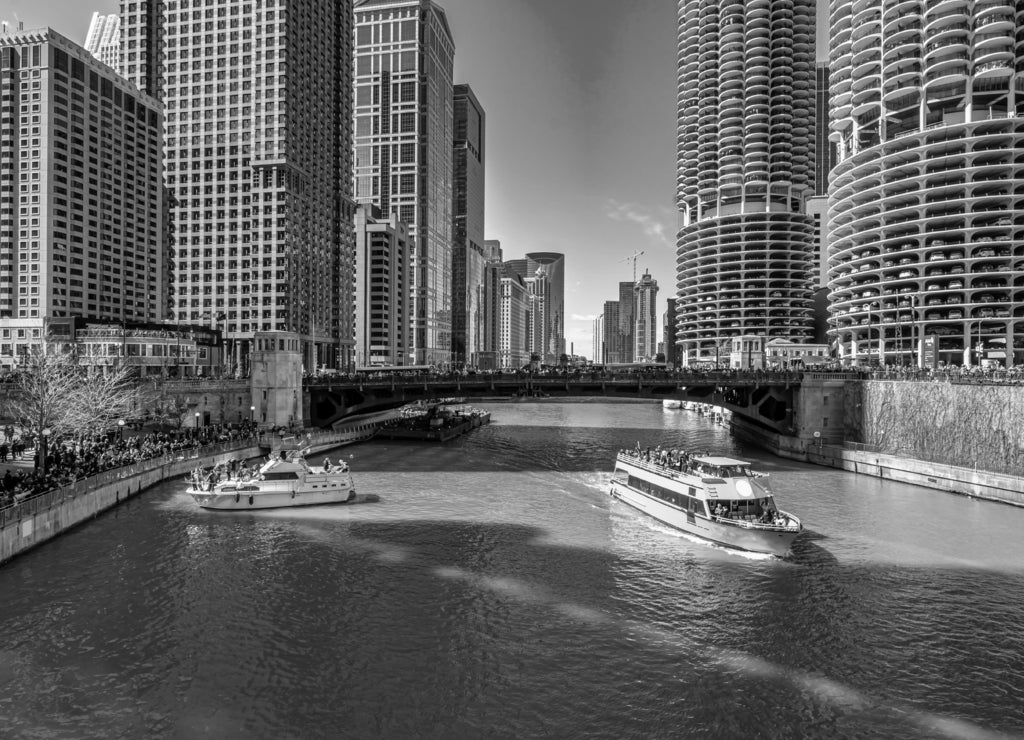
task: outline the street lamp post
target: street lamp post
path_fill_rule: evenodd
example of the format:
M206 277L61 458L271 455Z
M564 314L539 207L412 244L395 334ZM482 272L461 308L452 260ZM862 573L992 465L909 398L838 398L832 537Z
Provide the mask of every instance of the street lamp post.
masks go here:
M251 405L250 408L250 424L254 424L255 405Z
M198 438L198 432L200 424L200 413L196 411L194 415L195 421L195 429L194 433Z
M123 443L123 433L126 422L124 419L121 419L117 422L119 430L119 440Z
M41 429L40 438L40 468L42 477L46 477L46 460L48 452L48 438L52 431L48 428Z

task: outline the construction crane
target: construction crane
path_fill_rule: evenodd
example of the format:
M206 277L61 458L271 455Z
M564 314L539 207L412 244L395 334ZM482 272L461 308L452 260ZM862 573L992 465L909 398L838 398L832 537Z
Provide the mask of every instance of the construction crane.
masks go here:
M635 252L631 256L621 260L619 260L619 263L625 262L632 261L633 265L633 284L636 285L637 279L637 268L636 268L638 257L646 253L642 249L641 251Z

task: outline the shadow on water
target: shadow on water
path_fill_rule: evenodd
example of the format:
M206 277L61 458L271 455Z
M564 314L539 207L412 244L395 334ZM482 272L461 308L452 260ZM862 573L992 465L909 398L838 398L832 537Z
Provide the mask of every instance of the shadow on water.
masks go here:
M833 554L820 543L830 538L825 534L805 528L792 544L790 556L786 559L791 562L799 564L812 564L816 566L827 565L838 565L839 561Z
M1024 727L1014 688L1021 676L1016 612L1022 579L989 573L841 566L810 537L797 562L727 558L714 551L648 537L617 548L562 544L545 527L473 521L308 519L197 517L193 509L158 509L138 503L129 516L105 518L62 542L0 568L0 634L6 635L0 679L0 724L11 736L142 737L316 737L340 727L348 737L772 737L992 738L982 724ZM990 647L978 651L976 626L948 620L975 601L1006 606L988 619Z
M817 543L823 538L812 531L788 561L751 562L709 558L685 558L675 576L691 585L709 580L717 584L710 592L702 588L693 605L683 605L665 577L666 563L585 548L569 548L548 542L542 529L525 526L421 521L355 524L344 547L364 550L380 563L410 569L423 580L423 592L445 596L445 603L474 603L460 618L475 622L482 612L515 610L513 633L505 636L524 645L546 645L556 662L583 669L568 685L556 674L537 679L546 701L571 706L585 701L576 692L588 694L587 702L606 707L633 707L641 718L645 707L662 707L654 725L627 728L648 733L686 719L683 727L704 727L736 737L753 732L770 737L884 734L903 737L998 738L978 722L939 713L952 708L921 694L917 681L875 684L865 691L856 687L866 676L844 680L846 660L870 647L842 638L820 640L822 629L843 628L844 614L836 621L819 597L841 610L859 587L848 582L862 574L842 571L836 558ZM591 705L590 714L576 729L587 734L587 722L596 722L594 736L607 735L608 726L625 727ZM812 614L822 612L817 627L801 631L795 605ZM757 599L742 598L741 590L756 590ZM735 604L746 603L749 613L735 614ZM604 653L615 656L614 665L602 665ZM817 566L793 571L788 564ZM451 602L452 588L465 591ZM747 635L752 622L757 625L755 635Z

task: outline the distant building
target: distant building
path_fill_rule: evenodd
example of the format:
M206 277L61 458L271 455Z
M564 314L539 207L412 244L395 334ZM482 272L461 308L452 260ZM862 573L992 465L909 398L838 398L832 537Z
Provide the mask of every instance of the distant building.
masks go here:
M476 363L477 368L486 370L500 367L498 359L498 347L500 332L501 310L501 281L503 273L501 242L497 240L485 240L484 245L485 262L483 271L481 321L477 326L480 348Z
M356 244L355 269L355 366L360 367L375 365L401 365L414 364L408 354L411 304L409 281L411 277L409 231L407 225L398 220L397 213L384 220L376 206L360 205L355 214L355 240Z
M103 15L94 11L89 27L84 48L88 51L97 59L114 69L119 69L120 43L120 16L116 14Z
M779 370L810 367L826 364L831 360L828 344L800 343L781 338L767 339L761 336L745 335L729 339L728 366L733 369L772 369Z
M551 252L536 252L527 254L523 259L509 260L506 264L518 274L526 280L535 276L541 271L545 275L543 286L535 286L534 294L539 300L538 310L543 314L542 331L537 333L531 351L540 355L544 364L556 364L566 348L564 323L565 265L564 254Z
M603 327L603 353L599 360L601 364L620 363L631 361L631 348L621 330L620 309L620 301L608 301L604 303L603 314L604 318Z
M602 313L595 318L593 324L593 344L591 358L594 363L602 363L604 343L604 314Z
M529 363L531 354L528 343L528 329L531 318L529 291L522 277L516 272L506 267L500 281L500 315L497 353L499 368L519 368Z
M487 260L484 248L485 146L485 113L469 85L461 84L454 87L453 216L452 294L452 362L458 366L477 366L482 348L483 294L484 267Z
M632 282L619 282L618 331L619 335L616 345L616 355L619 359L609 361L614 362L631 363L635 361L636 343L636 284Z
M80 366L96 368L114 368L127 366L142 377L181 377L218 376L223 373L223 345L220 332L205 325L179 325L149 322L96 321L73 317L52 320L48 337L54 341L74 345Z
M639 362L650 362L655 360L658 350L658 323L657 306L658 284L647 271L636 284L635 290L634 345L634 361Z
M413 245L413 294L414 304L412 342L418 364L448 364L451 360L453 317L452 247L453 157L453 65L455 45L444 9L430 0L357 0L355 7L355 201L378 206L384 215L396 211L400 220L408 224Z
M681 364L675 338L676 330L676 300L674 296L666 299L666 312L663 318L663 350L665 357L665 362L670 366L675 366Z
M0 77L3 81L4 100L0 110L0 157L5 185L0 188L0 367L10 367L46 336L52 320L73 318L102 321L155 322L164 319L166 306L162 137L163 119L159 102L140 91L78 45L48 28L0 35Z

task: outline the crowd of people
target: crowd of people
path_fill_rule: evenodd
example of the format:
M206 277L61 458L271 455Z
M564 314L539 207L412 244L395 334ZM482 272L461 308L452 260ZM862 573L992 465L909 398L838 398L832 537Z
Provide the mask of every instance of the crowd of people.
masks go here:
M123 437L117 432L79 436L71 438L53 437L49 438L44 462L40 446L33 444L29 435L15 437L11 445L21 444L34 463L32 469L8 470L0 479L0 508L108 470L167 455L177 454L196 447L245 439L257 434L255 425L246 422L230 426L215 425L192 429L152 432Z

